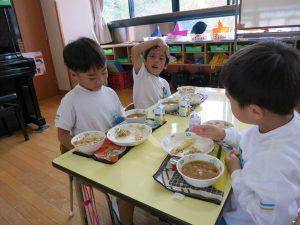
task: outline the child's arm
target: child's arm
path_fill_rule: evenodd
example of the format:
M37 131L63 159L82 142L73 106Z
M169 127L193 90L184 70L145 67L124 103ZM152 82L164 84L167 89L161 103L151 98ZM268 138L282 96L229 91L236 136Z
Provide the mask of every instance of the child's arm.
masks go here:
M206 137L216 141L220 141L224 139L226 134L225 135L225 130L216 126L210 125L198 125L200 126L196 126L191 130L195 133L200 136Z
M71 137L70 131L59 128L58 129L58 139L63 146L70 150L74 148L74 147L71 143L72 135Z
M227 143L233 146L233 147L237 147L239 144L241 138L241 134L233 128L224 129L213 125L201 125L194 127L192 131L198 135L201 136L217 141L221 141L223 140Z
M225 136L223 140L230 145L234 147L238 147L242 136L245 131L241 132L239 132L234 128L233 127L225 129Z
M134 46L131 50L131 55L134 69L136 74L138 74L143 63L143 60L141 56L146 50L154 46L158 46L164 50L165 51L167 51L168 47L165 42L161 39L154 39L156 40L152 40L141 43Z
M251 164L245 165L242 170L237 170L233 172L231 176L232 180L232 188L234 193L234 197L244 211L251 216L256 225L260 225L271 224L284 225L291 221L294 217L293 213L297 208L295 202L299 195L296 190L299 189L296 183L290 182L282 171L289 167L290 160L284 160L282 156L270 157L270 152L265 152L267 153L257 155Z

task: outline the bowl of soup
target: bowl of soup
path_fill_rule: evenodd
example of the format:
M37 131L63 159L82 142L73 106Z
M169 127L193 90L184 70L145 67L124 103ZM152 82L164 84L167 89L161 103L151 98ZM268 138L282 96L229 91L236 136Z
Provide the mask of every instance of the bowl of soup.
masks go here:
M147 110L141 109L131 109L133 110L129 110L125 112L125 115L126 119L125 117L126 122L131 123L145 123L145 121L147 117Z
M71 144L75 147L77 151L87 154L92 154L102 146L106 137L105 133L100 131L87 131L78 134L71 139Z
M160 104L162 104L163 105L166 112L173 112L177 110L178 110L179 106L179 100L175 98L167 98L160 100Z
M197 153L199 154L186 155L179 159L176 166L178 171L185 181L189 184L195 187L207 187L211 185L217 181L222 175L224 171L224 165L220 160L215 157L205 154Z

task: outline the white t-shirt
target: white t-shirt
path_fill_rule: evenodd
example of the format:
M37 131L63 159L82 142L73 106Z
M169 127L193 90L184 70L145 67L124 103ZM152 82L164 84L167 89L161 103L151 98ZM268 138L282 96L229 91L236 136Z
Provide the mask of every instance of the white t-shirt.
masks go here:
M99 91L90 91L86 89L79 85L78 85L65 95L61 101L61 103L57 111L55 122L55 126L59 128L71 131L73 135L86 131L90 130L94 130L106 132L109 129L114 125L115 115L120 116L124 116L124 110L117 95L114 90L103 85Z
M134 82L133 89L133 99L134 107L137 109L145 109L155 104L161 99L168 97L171 95L170 88L168 82L164 79L160 77L158 77L148 72L147 69L143 63L138 73L139 74L136 74L134 68L133 71L133 78Z
M240 140L238 144L241 155L243 168L235 171L231 174L233 194L230 204L224 215L225 220L228 225L284 225L291 224L291 222L297 215L297 209L300 208L300 117L298 113L294 111L294 118L288 123L281 127L266 133L260 133L258 126L253 126L240 137L233 128L226 129L226 134L225 141L232 143L236 141Z

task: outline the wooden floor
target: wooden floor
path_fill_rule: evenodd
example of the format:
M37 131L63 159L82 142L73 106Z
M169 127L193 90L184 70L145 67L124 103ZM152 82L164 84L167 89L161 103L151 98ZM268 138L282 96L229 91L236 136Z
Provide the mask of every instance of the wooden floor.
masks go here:
M66 174L52 167L51 163L54 158L60 155L58 142L54 125L54 117L62 96L56 96L39 102L42 113L50 127L46 130L40 133L29 130L30 140L25 142L21 132L16 132L12 136L0 138L0 225L27 225L32 224L36 225L65 224L80 224L76 196L74 200L75 206L73 217L69 217L69 195L68 178ZM101 225L111 225L108 209L104 198L100 192L96 191L96 199ZM157 219L141 210L137 209L135 212L135 225L142 225L159 224ZM128 89L117 92L124 107L132 101L132 90Z

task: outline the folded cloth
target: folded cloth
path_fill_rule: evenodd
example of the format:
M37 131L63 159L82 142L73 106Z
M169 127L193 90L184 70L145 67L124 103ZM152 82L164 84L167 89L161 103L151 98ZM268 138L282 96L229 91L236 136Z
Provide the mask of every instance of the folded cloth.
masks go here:
M225 167L223 176L219 178L217 182L211 186L204 188L200 188L194 187L185 182L185 181L175 168L172 157L168 155L161 165L157 172L152 177L166 188L171 191L180 193L186 196L214 203L219 205L222 201L224 193L226 183L227 171ZM219 156L220 160L224 163L225 157L225 152L219 145L215 145L215 147L211 155Z

